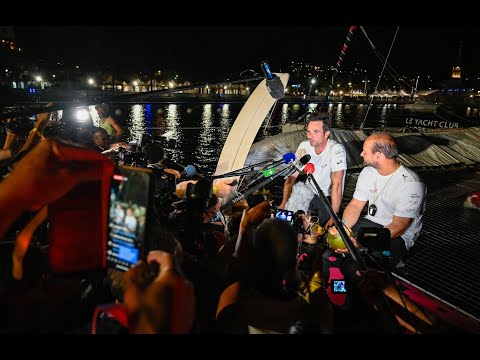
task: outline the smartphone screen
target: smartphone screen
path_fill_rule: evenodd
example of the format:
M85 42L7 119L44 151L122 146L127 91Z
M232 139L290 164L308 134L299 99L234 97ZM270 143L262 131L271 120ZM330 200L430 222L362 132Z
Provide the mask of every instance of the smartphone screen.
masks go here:
M332 291L330 291L334 294L340 294L345 293L347 292L344 280L332 280L331 284L332 288Z
M292 222L294 213L293 211L281 209L277 209L276 212L275 216L276 218L290 222Z
M142 168L123 166L119 166L113 175L112 184L110 191L110 203L108 224L109 234L106 251L107 266L119 270L126 271L137 263L137 261L145 258L147 249L147 222L151 196L152 176L151 170Z

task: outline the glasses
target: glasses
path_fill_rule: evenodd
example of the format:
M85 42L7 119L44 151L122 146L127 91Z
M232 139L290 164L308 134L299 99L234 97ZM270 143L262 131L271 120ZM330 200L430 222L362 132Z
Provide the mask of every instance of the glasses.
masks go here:
M370 206L369 204L368 210L368 214L371 216L375 216L376 212L377 212L377 208L375 204L371 204Z

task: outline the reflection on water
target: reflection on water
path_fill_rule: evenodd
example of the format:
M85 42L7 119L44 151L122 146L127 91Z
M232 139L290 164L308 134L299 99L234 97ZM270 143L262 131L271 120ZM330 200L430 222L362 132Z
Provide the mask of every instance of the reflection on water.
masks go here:
M173 161L177 162L181 162L182 158L179 150L183 149L183 134L180 130L180 122L179 105L175 104L171 104L167 106L166 117L166 135L165 137L167 141L170 140L174 141L174 149L170 149L173 151L167 153Z
M213 126L213 121L214 119L212 115L212 106L208 107L204 107L204 111L202 113L202 126L200 130L199 141L199 145L197 150L195 153L196 158L203 156L207 158L215 157L214 150L211 145L211 144L215 142L215 132ZM227 105L223 106L221 114L225 111L226 106Z
M95 105L90 105L89 107L88 105L88 110L93 121L94 126L99 126L100 118L95 108ZM61 119L61 114L60 117Z
M137 104L131 107L129 115L130 123L131 124L129 128L130 132L130 136L128 141L135 141L139 139L143 133L145 133L146 128L145 105L141 105Z
M198 172L209 175L213 173L224 143L233 124L243 105L242 103L216 104L182 103L184 104L118 104L112 105L110 110L113 115L126 130L125 140L130 141L135 140L144 132L165 140L167 156L177 163L185 165L192 164L196 166ZM335 104L329 103L328 110L334 119L333 126L340 128L359 128L362 124L366 127L404 127L407 116L414 116L411 111L395 104L372 105L365 120L369 104ZM316 108L319 104L278 104L272 110L271 117L267 118L255 138L255 142L276 134L281 133L283 125L288 121L296 120L308 111ZM94 123L98 124L99 119L94 107L89 107ZM478 109L462 109L462 114L478 115ZM432 112L431 118L435 118Z

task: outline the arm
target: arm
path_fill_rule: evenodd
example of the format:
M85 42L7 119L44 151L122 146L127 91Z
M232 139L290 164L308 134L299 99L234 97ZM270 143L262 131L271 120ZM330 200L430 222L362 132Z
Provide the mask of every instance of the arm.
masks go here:
M333 210L337 215L340 211L343 193L343 178L345 170L333 172L331 174L332 189L331 192L331 204ZM331 219L327 222L326 227L333 225L333 220Z
M295 173L288 177L284 184L283 193L282 203L279 206L279 208L284 209L285 206L291 194L293 186L297 177L299 174L298 170Z
M385 227L389 229L391 233L391 239L401 236L413 221L413 219L423 212L425 207L425 200L426 188L423 183L417 182L411 182L413 183L408 183L401 187L398 191L401 195L397 200L395 204L395 211L391 223L385 226Z
M4 150L9 149L12 143L15 139L17 136L16 134L12 133L9 131L6 132L6 137L5 142L3 148Z
M391 223L384 227L389 229L391 233L391 239L401 236L410 225L413 221L413 218L409 218L396 216L394 215Z
M244 209L240 225L239 232L233 257L238 259L239 271L243 272L248 261L248 238L251 237L257 226L263 222L270 210L269 201L265 201L255 206L251 209Z
M355 198L352 198L352 199L345 209L343 215L343 219L344 223L348 228L352 228L357 222L364 207L367 202L366 201L362 201Z
M0 149L0 161L4 160L9 159L13 156L12 155L11 149L7 148L8 149Z
M174 169L166 168L163 171L166 173L173 175L178 179L182 178L181 177L181 175L179 171Z
M232 192L235 186L229 185L232 181L232 179L221 179L213 185L213 192L218 198L222 198L226 196ZM185 198L188 184L189 183L197 184L197 180L186 180L188 181L183 181L177 184L176 189L176 194L178 198Z
M119 140L122 136L124 132L123 128L118 125L118 123L110 116L108 119L110 125L115 129L116 133L114 137L115 140Z
M46 139L38 144L23 158L15 164L13 171L0 183L0 230L0 236L4 235L14 220L26 210L36 210L58 199L79 183L87 181L101 180L107 164L113 167L112 163L104 156L94 151L65 145L59 142Z
M46 124L47 123L50 116L50 113L41 113L37 115L37 119L33 129L30 132L28 137L26 141L22 147L19 152L20 153L24 151L29 151L30 147L41 139L43 140L44 138L42 133L41 133ZM48 102L47 106L51 106L53 104Z
M195 317L195 302L194 287L182 274L172 254L160 250L150 251L147 257L148 264L157 263L159 266L159 274L149 283L149 274L150 270L146 263L141 262L125 273L125 287L124 302L128 312L130 332L138 334L157 334L161 333L182 334L189 333Z

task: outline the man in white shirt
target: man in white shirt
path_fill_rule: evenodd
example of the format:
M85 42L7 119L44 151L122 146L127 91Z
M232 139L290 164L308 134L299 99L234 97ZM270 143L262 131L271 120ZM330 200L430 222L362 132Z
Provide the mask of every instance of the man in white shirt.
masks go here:
M127 228L129 232L135 232L137 227L137 220L133 214L133 209L129 207L128 207L126 211L126 215L124 219L124 224L126 228Z
M324 111L320 111L311 114L308 120L307 125L306 133L308 140L303 141L298 147L296 153L296 158L299 159L307 153L311 156L310 162L316 167L313 176L321 189L330 202L333 210L338 213L340 209L343 194L345 175L347 167L346 158L346 154L344 146L329 138L331 125L331 119L328 113ZM309 208L318 210L319 223L328 227L334 223L325 207L318 196L314 196ZM294 184L300 172L296 171L293 175L289 176L285 182L283 192L283 198L279 208L296 211L300 209L289 209L287 202L294 191Z
M416 173L397 162L398 150L396 142L393 136L387 133L374 133L364 141L362 155L366 166L360 173L352 200L345 209L343 216L343 220L346 226L351 227L356 237L360 227L383 227L388 228L391 234L390 241L390 267L399 267L403 266L403 259L419 236L422 226L422 217L425 207L426 188ZM360 220L360 215L367 201L369 205L366 216Z

